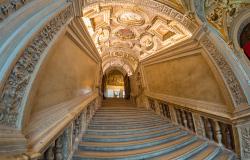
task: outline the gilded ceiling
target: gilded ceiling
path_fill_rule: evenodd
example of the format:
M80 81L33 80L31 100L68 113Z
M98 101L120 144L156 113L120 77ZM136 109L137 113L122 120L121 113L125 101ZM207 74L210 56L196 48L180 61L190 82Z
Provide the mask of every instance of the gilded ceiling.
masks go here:
M83 20L94 42L99 53L103 60L103 65L104 69L109 67L118 65L123 68L126 68L127 72L132 73L137 68L139 61L175 44L183 41L191 37L191 33L180 23L171 17L167 16L163 16L145 7L139 7L138 5L126 4L99 4L84 10ZM171 1L171 4L180 9L182 8L179 1Z

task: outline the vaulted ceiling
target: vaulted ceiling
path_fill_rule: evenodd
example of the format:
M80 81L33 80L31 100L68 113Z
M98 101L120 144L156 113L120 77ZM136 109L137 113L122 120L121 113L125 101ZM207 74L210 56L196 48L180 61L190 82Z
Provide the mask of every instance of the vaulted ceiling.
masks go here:
M100 4L92 6L84 10L83 20L101 57L102 57L104 71L111 67L123 68L130 75L135 71L140 61L141 60L155 54L160 51L183 41L191 37L192 35L188 29L170 16L160 14L154 10L149 8L133 4ZM180 11L184 11L182 4L179 0L159 1Z

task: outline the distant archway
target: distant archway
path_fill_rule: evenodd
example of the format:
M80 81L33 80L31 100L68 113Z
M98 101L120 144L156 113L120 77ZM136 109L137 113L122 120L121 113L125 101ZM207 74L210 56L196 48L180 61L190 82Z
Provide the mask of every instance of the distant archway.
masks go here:
M118 70L113 70L104 74L103 79L104 98L125 98L125 94L124 79L124 74Z

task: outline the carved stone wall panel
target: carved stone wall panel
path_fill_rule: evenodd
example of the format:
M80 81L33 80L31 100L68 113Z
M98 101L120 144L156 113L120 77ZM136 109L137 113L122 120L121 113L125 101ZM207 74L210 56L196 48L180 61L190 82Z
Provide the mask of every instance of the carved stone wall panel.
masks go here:
M239 127L240 142L241 154L241 158L244 159L250 159L250 124L247 124Z
M13 127L17 127L18 116L21 109L21 103L31 76L40 58L44 51L48 46L57 33L66 23L73 15L73 9L71 5L62 11L55 17L46 24L36 36L32 39L30 43L25 49L23 53L19 58L12 70L4 85L3 91L2 91L0 99L0 124L9 126Z
M227 84L231 93L233 100L236 106L240 106L242 104L247 104L247 100L246 98L239 82L235 75L230 66L223 56L216 48L216 47L207 36L203 36L200 41L200 42L207 51L213 59L219 68L222 73Z

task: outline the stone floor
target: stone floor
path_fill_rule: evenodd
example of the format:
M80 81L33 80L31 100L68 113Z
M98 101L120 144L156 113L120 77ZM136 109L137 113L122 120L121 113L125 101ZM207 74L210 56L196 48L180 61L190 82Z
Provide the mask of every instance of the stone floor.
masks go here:
M84 134L80 143L78 149L74 155L73 160L97 159L118 159L131 160L148 159L171 160L175 159L182 160L188 159L193 160L204 160L202 159L210 160L214 159L223 160L235 159L234 154L194 135L182 129L178 126L168 121L163 119L154 113L143 108L136 108L131 102L124 100L105 100L102 107L97 112L90 124L86 133Z

